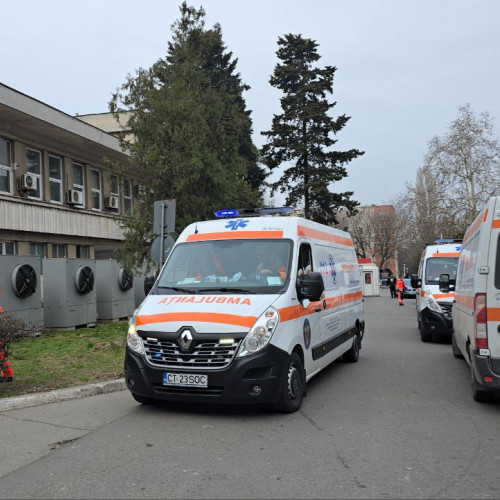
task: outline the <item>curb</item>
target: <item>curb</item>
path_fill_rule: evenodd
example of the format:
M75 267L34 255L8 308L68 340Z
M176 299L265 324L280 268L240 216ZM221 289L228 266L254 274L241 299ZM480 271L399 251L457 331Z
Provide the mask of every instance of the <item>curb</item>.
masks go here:
M62 401L67 400L80 398L118 391L126 388L125 378L99 383L97 383L65 389L61 389L52 391L15 397L0 399L0 412Z

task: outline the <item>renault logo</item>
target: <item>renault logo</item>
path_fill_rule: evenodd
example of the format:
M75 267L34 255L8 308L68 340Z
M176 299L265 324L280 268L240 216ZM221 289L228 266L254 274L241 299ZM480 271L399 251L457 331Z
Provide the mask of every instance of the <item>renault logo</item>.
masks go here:
M184 330L182 334L180 336L178 340L179 345L181 349L185 351L189 350L190 347L193 340L193 336L189 330Z

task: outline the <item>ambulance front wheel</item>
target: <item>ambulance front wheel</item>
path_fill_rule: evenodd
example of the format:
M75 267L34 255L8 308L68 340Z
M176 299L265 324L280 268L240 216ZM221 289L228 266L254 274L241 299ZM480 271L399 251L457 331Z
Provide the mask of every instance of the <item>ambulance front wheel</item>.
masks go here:
M306 380L302 362L299 356L296 352L293 352L289 358L286 367L286 371L283 378L282 389L282 393L280 399L273 406L274 410L283 413L292 413L296 411L300 408L304 396Z
M433 338L433 334L429 332L424 324L425 323L421 320L419 325L420 329L420 334L422 343L423 342L431 342Z

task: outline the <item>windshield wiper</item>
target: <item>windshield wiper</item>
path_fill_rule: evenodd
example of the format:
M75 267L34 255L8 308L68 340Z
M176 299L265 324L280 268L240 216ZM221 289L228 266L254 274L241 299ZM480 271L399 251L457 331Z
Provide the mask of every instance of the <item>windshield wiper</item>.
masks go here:
M211 292L215 291L220 292L234 293L249 294L256 294L256 292L247 289L241 288L223 287L219 287L221 288L201 288L196 290L199 292Z
M181 292L185 293L196 294L198 291L194 289L184 288L180 287L164 286L159 285L158 288L161 289L169 289L173 290L177 292Z

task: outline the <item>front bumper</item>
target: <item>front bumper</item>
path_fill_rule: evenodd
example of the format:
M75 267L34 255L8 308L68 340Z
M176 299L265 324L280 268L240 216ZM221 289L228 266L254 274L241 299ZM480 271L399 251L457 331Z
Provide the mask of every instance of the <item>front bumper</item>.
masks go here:
M132 393L142 397L168 401L187 402L228 403L274 403L280 398L282 389L284 385L285 370L289 355L284 351L272 345L268 345L262 352L243 358L235 358L228 367L218 370L189 369L185 370L154 367L147 363L144 357L133 352L127 346L125 360L125 379L127 387ZM163 374L166 370L170 373L186 373L206 374L208 378L208 388L172 387L163 385ZM258 394L253 390L254 386L259 386L261 390Z
M471 350L471 361L478 383L486 389L500 389L500 359L482 355L479 355L479 349L473 348ZM491 381L485 381L483 377L492 377Z
M453 323L452 319L447 318L443 313L439 313L432 311L427 307L420 312L420 318L425 328L429 333L441 335L446 335L451 337L453 330Z

